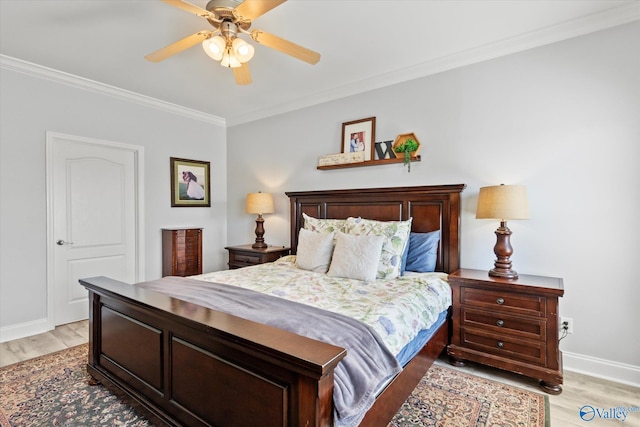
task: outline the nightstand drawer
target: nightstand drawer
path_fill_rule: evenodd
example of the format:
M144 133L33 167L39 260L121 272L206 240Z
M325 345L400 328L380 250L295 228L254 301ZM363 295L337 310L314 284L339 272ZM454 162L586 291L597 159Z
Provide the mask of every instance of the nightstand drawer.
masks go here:
M241 253L232 253L229 258L229 262L249 265L253 265L261 263L261 256L257 255L253 255Z
M474 327L489 330L499 334L509 334L523 338L541 341L546 341L546 321L536 318L527 318L498 313L495 311L486 311L463 307L461 313L461 325L467 327Z
M544 366L546 363L546 346L543 342L520 339L516 337L505 334L495 334L487 331L476 329L463 327L461 330L462 342L465 347L472 348L477 350L515 360L520 360Z
M281 257L289 254L290 249L288 247L278 246L269 246L263 249L257 248L253 248L250 244L248 245L234 246L226 247L229 253L229 267L233 269L246 267L275 261Z
M532 295L522 294L511 292L492 291L483 289L478 289L467 287L460 287L460 303L469 306L488 309L502 313L507 313L525 315L539 317L546 317L545 308L545 298Z

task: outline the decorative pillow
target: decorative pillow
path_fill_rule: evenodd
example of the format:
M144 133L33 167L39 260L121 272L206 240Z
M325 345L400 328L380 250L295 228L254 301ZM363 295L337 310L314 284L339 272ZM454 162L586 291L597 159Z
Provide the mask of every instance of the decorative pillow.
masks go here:
M339 232L344 232L344 228L347 220L341 219L320 219L309 216L303 212L304 224L304 229L310 230L312 231L325 233L327 232L331 233L341 231Z
M334 233L320 233L304 229L300 229L298 239L296 259L296 266L301 269L322 273L326 273L328 271L334 247Z
M435 271L437 256L438 246L440 238L440 230L424 233L410 233L409 241L403 259L401 271L403 275L405 271L422 272L431 272Z
M372 235L368 236L357 236L338 232L336 235L336 242L330 267L327 275L334 277L342 277L359 280L368 281L375 281L379 262L381 256L384 237Z
M380 221L357 218L347 218L346 233L354 235L376 235L385 237L377 273L377 279L396 279L400 274L402 256L408 241L411 228L412 218L405 221Z

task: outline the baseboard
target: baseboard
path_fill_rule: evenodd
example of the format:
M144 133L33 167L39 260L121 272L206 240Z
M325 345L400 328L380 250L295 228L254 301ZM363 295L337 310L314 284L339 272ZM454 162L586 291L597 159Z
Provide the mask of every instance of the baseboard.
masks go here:
M0 327L0 343L13 340L27 337L50 331L54 329L53 323L46 318L36 320L4 327Z
M563 351L563 366L564 370L583 374L640 388L640 366L636 366L597 358Z

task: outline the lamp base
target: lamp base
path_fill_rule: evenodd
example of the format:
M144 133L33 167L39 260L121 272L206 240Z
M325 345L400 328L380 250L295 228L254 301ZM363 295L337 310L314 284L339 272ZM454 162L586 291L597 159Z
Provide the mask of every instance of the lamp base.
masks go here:
M518 273L514 270L510 269L498 268L494 268L489 271L489 276L510 279L517 279L518 277Z
M501 221L500 226L495 232L497 239L496 244L494 247L494 252L497 258L494 264L494 268L489 271L489 276L510 279L518 279L518 273L511 268L512 264L510 257L513 252L510 242L511 231L507 226L505 221Z
M256 220L256 227L255 232L256 236L255 243L251 245L253 249L264 249L268 247L264 240L264 235L265 231L263 226L264 220L261 214L259 214Z

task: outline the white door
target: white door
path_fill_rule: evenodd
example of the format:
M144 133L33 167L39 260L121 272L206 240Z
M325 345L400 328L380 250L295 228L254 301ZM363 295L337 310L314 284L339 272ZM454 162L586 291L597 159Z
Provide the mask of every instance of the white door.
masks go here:
M99 276L105 276L132 284L138 280L137 249L137 214L138 152L123 145L52 133L47 133L48 179L49 230L48 245L50 257L48 280L53 282L48 285L50 304L54 326L88 318L89 306L86 289L79 284L78 279Z

